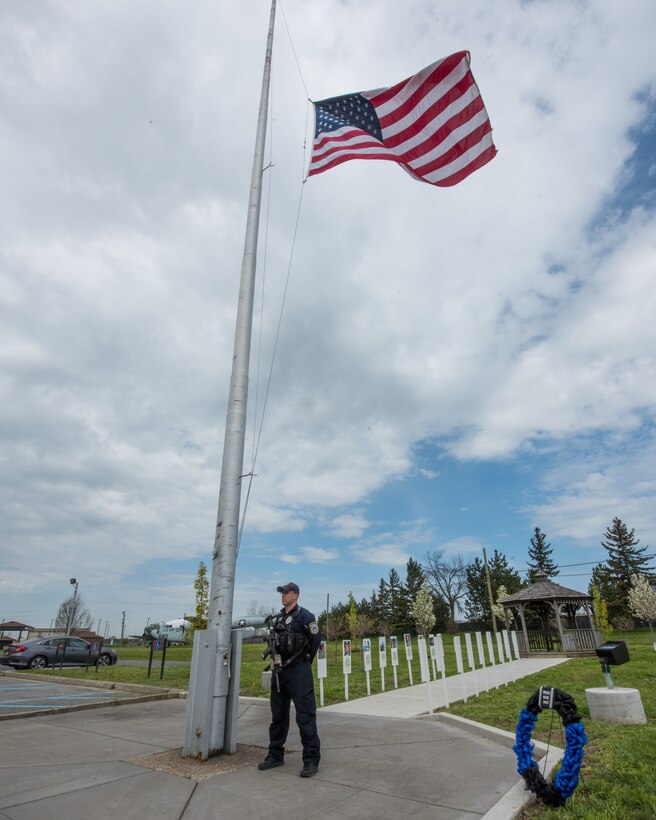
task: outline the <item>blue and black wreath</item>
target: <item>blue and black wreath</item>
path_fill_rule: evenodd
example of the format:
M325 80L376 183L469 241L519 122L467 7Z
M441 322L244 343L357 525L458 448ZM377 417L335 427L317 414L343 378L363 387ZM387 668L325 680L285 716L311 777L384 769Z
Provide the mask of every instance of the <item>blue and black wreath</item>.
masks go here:
M528 701L526 707L521 710L516 730L516 742L513 748L517 757L518 766L517 771L523 778L528 789L534 793L545 805L557 807L564 805L567 798L572 795L578 783L583 754L583 748L588 739L572 696L560 689L553 689L553 708L559 715L565 728L566 740L566 748L560 769L551 783L546 781L532 757L534 745L531 739L532 732L542 708L540 704L540 689Z

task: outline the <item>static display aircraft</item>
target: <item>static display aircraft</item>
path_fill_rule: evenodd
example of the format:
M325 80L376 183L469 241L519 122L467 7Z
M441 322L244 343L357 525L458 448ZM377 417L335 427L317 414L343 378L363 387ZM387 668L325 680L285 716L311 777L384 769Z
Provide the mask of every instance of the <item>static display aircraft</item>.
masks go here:
M158 623L151 623L146 626L142 637L149 642L151 639L166 638L169 645L180 644L185 644L185 635L193 626L192 622L184 618L178 618L165 621ZM248 616L233 620L232 629L255 629L264 626L264 618L261 616Z

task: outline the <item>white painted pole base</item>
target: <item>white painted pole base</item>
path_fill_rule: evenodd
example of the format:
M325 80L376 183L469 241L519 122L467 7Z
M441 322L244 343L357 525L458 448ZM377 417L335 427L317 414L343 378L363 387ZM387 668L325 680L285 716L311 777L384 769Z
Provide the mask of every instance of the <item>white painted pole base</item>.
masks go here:
M639 690L631 688L610 688L587 688L585 692L591 718L599 722L613 724L646 724L647 720L640 695Z

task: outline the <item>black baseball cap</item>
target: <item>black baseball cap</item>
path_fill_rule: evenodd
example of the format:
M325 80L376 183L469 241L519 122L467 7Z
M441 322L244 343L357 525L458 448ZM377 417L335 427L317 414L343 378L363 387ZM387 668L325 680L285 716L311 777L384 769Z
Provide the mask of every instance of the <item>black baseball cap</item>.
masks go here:
M283 585L277 587L277 592L282 593L295 592L293 593L299 594L300 592L298 585L292 582L288 582L287 584Z

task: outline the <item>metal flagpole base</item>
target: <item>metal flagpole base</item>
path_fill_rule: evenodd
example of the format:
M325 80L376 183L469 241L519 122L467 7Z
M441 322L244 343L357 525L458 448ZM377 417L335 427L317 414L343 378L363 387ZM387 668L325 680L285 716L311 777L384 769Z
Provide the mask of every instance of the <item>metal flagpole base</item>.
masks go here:
M210 746L210 731L208 730L212 723L212 712L214 685L218 646L218 630L195 630L193 638L193 648L185 733L182 756L198 758L204 760L208 759Z

